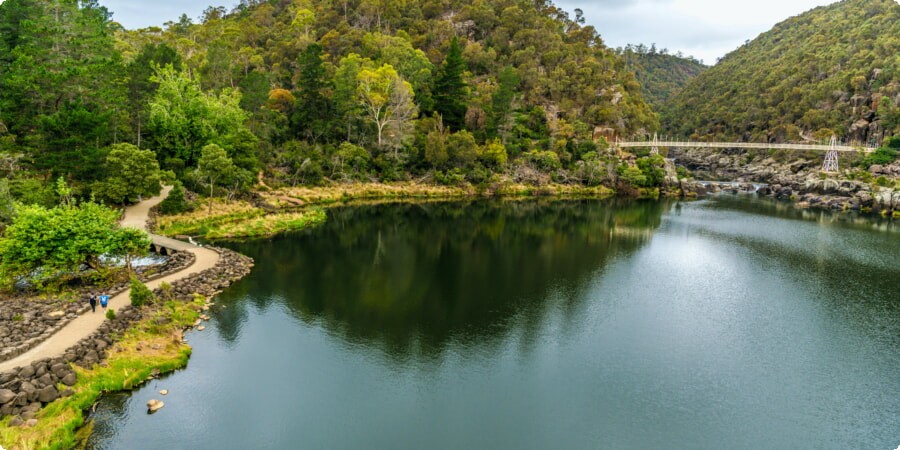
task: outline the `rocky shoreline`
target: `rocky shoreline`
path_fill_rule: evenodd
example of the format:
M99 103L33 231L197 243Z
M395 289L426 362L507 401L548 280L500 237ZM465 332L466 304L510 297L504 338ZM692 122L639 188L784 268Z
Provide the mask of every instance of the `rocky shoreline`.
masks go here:
M74 300L57 298L14 298L0 301L0 361L6 361L28 351L47 339L90 308L88 301L90 296L102 293L96 287L88 286L69 293ZM166 262L134 269L138 278L145 282L160 278L179 271L193 264L196 257L190 252L178 252L166 258ZM129 288L129 282L123 281L103 290L103 294L115 296Z
M0 374L0 417L15 416L9 423L14 426L20 425L27 426L36 424L35 416L40 409L58 398L72 395L72 389L57 390L57 383L72 387L77 381L77 374L72 368L72 363L88 369L96 364L103 365L110 349L114 349L117 337L136 322L147 317L152 310L147 307L135 308L129 305L120 309L113 320L107 320L93 335L80 341L55 358L36 361L29 365ZM191 301L196 293L209 298L215 295L249 273L253 265L252 259L231 250L207 247L219 253L220 257L216 266L173 283L168 290L157 289L153 292L159 297L182 301Z
M715 153L698 149L674 149L669 155L676 165L685 167L692 172L697 179L722 180L738 183L739 189L745 190L754 183L759 183L757 194L775 198L795 201L801 208L818 208L841 211L855 211L879 213L886 216L900 215L900 189L895 187L900 179L900 160L886 166L874 165L866 172L860 170L846 171L824 177L820 170L822 159L798 157L790 158L790 162L779 160L765 152L738 150ZM680 187L686 195L703 195L710 190L700 182L681 182ZM874 180L882 179L887 186L882 186L862 179Z

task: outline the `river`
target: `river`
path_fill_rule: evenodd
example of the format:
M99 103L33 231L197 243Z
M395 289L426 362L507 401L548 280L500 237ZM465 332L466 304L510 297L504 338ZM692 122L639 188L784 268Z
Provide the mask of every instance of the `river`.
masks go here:
M358 206L330 210L328 223L318 229L262 241L223 244L255 258L254 272L218 297L206 330L187 335L194 352L188 368L150 383L133 393L108 395L99 403L88 448L247 449L278 448L894 448L900 445L900 228L879 220L799 210L787 204L745 196L720 196L693 202L583 201L489 201ZM154 415L146 415L146 401L161 397L167 405Z

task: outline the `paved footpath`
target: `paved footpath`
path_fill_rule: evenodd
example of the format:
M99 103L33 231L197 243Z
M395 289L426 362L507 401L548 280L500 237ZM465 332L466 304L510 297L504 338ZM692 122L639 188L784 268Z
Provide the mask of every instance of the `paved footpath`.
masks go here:
M63 354L65 350L94 333L106 319L102 309L98 307L95 313L88 311L72 321L39 345L12 359L0 363L0 373L29 364L39 359L56 357ZM150 289L154 289L164 282L172 283L215 266L219 259L219 254L214 251L183 242L151 234L151 238L155 243L182 251L189 251L197 257L192 265L180 271L146 283ZM128 226L146 230L146 223L151 208L161 202L171 188L167 186L159 196L147 199L127 208L121 222L122 226ZM116 310L129 304L129 289L109 299L109 308Z

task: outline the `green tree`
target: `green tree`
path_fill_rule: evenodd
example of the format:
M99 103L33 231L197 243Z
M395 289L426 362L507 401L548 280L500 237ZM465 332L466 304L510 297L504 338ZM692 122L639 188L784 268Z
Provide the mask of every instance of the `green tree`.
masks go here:
M434 95L435 105L435 110L440 113L446 126L451 130L456 131L462 130L465 126L465 117L467 109L467 101L468 95L467 86L463 78L466 68L466 64L462 56L462 50L457 37L453 37L449 50L439 72L435 85Z
M125 258L147 252L151 242L146 234L138 230L120 228L117 223L119 212L89 201L80 205L65 204L49 209L38 206L23 206L18 209L16 218L6 231L4 238L0 239L0 275L7 286L24 276L30 276L38 284L59 276L67 277L77 273L83 264L95 269L103 268L102 256L120 257Z
M180 181L175 181L173 187L165 199L159 204L159 211L161 214L168 215L176 214L188 211L191 209L191 205L187 201L183 185Z
M474 136L466 130L463 130L452 134L447 139L447 152L451 162L458 167L469 167L475 162L478 156L478 147Z
M418 110L413 100L414 93L410 84L401 78L392 66L386 64L377 69L362 69L357 76L357 96L365 116L375 127L377 134L377 144L379 148L391 147L395 149L399 148L404 138L408 135L410 122L417 116Z
M332 110L331 103L325 95L325 91L331 87L322 61L323 49L321 45L314 43L307 46L299 56L299 77L298 81L299 91L296 102L295 112L293 122L299 134L315 142L328 131L328 125L331 119L330 115Z
M481 153L481 158L487 166L495 168L501 168L506 165L508 158L507 152L505 146L501 143L499 139L494 139L483 146Z
M188 73L175 70L172 65L158 68L151 81L160 84L150 104L150 114L148 128L152 138L152 147L156 148L162 160L176 158L184 163L185 167L192 167L197 163L202 147L215 141L226 141L225 136L236 134L246 129L247 113L240 108L241 95L237 89L225 88L219 95L203 93L199 81L192 78Z
M211 200L214 195L214 189L220 183L224 182L235 175L237 170L232 161L228 156L224 149L215 144L210 144L203 147L196 172L199 179L204 181L209 188L210 192L209 196ZM210 200L209 205L209 214L212 215L212 203Z
M15 203L9 188L9 180L5 179L0 179L0 235L2 235L3 229L12 222L15 216Z
M513 67L507 66L501 72L499 76L499 87L492 97L492 106L487 126L487 132L490 137L496 137L508 130L507 124L516 90L520 82L518 74Z
M123 204L130 201L139 200L144 196L158 195L161 190L161 175L159 165L155 153L149 150L142 150L132 144L121 143L111 146L107 156L105 166L106 176L104 180L96 184L95 191L98 196L114 204Z
M154 296L151 290L142 282L136 277L132 276L130 280L130 289L129 296L131 305L138 308L154 300Z

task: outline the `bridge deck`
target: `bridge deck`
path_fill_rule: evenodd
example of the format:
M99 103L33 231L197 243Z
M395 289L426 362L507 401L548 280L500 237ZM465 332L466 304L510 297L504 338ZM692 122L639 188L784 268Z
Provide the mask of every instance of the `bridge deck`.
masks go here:
M185 251L189 249L197 248L196 246L189 243L174 239L158 235L153 234L149 234L152 243L162 247L177 251Z
M843 152L859 152L868 153L873 152L876 148L872 148L857 146L836 146L821 144L777 144L755 143L721 142L697 142L655 141L641 141L637 142L615 142L612 146L622 148L646 147L683 148L736 148L759 149L772 149L822 151L826 152L833 150Z

